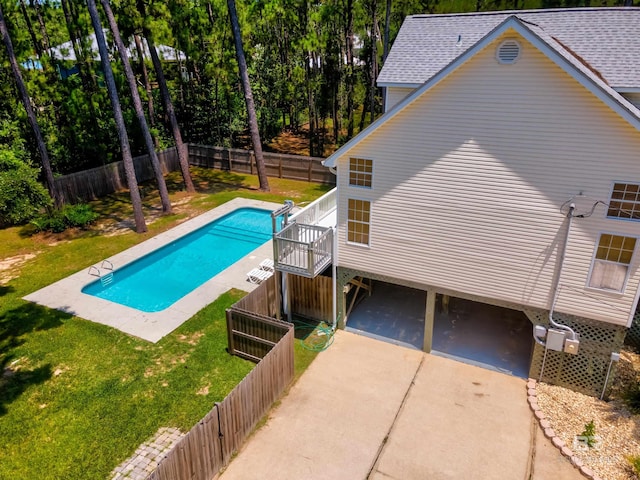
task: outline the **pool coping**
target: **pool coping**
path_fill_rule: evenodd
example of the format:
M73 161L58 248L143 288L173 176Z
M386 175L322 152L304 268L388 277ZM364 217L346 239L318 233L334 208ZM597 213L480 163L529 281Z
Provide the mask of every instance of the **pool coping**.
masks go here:
M232 288L248 291L254 290L258 286L248 282L246 274L266 258L273 258L272 240L271 239L227 268L162 311L156 312L145 312L90 295L82 293L82 288L96 280L95 276L89 274L86 268L22 298L34 303L65 312L83 319L110 326L130 335L155 343L174 330L200 310L214 301L222 294ZM188 220L169 230L103 260L108 260L117 269L231 212L241 207L252 207L274 211L282 204L242 198L236 198L193 218ZM96 266L100 266L101 260Z

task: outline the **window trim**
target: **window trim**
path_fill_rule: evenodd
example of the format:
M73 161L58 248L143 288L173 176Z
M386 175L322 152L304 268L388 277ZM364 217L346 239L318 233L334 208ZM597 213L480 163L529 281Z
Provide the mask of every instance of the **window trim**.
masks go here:
M631 268L633 265L637 255L637 250L640 243L640 237L624 233L607 231L599 231L594 247L589 270L586 282L586 289L603 293L618 295L623 295L625 294L628 282L631 275ZM634 238L636 242L631 258L628 264L606 260L597 259L596 257L602 235L607 235L618 236L628 238ZM591 286L591 281L596 260L617 265L627 265L627 270L626 275L621 290L616 290Z
M346 208L345 236L345 244L352 245L357 247L370 248L371 246L371 239L372 235L371 232L372 206L373 202L369 199L362 198L358 197L352 197L347 197ZM362 243L351 241L349 239L349 200L354 200L361 201L369 203L369 222L367 222L369 228L368 239L368 243ZM363 221L358 223L364 223Z
M371 158L353 156L355 157L348 157L347 182L347 186L351 188L357 188L369 190L372 190L374 186L374 160ZM351 159L360 160L366 160L371 162L370 185L371 186L351 184L351 174L352 173L351 166ZM362 175L364 172L355 172Z
M640 218L635 219L633 218L627 218L616 216L610 216L608 212L610 208L610 204L615 201L617 201L612 198L616 183L617 184L634 185L638 185L640 188L640 181L623 181L613 180L611 184L609 192L608 201L605 212L605 218L610 220L614 220L632 222L640 222ZM639 210L640 212L640 199L638 202Z

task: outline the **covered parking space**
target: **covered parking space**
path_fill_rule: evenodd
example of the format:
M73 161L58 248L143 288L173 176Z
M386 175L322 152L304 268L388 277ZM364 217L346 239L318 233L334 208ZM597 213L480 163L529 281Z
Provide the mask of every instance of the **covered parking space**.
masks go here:
M436 295L432 327L427 314L427 291L376 280L363 281L371 290L361 289L354 299L355 291L345 302L351 308L346 319L346 330L407 347L426 351L523 378L528 377L533 345L531 323L524 313L520 311L440 294Z

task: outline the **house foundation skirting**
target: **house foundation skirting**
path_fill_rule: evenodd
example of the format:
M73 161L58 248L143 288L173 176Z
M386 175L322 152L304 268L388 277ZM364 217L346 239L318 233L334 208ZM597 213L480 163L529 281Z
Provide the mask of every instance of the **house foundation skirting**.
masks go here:
M609 389L615 374L615 362L612 366L607 380L607 374L610 364L611 353L620 351L627 331L625 327L589 319L563 314L555 312L553 319L572 328L580 335L580 344L579 353L575 355L548 350L546 357L542 380L540 376L545 350L541 345L535 343L530 366L529 377L549 383L569 388L575 391L598 397ZM549 326L547 310L526 308L522 305L463 293L356 269L337 267L337 275L338 327L345 328L346 306L344 288L352 278L359 277L377 280L430 292L521 311L525 313L533 325ZM432 332L425 331L425 351L429 351ZM434 301L427 302L427 308L433 308Z
M626 327L560 313L554 313L554 321L569 326L580 335L580 347L577 355L548 350L544 360L545 348L536 343L533 351L530 369L530 377L540 381L569 388L584 394L600 397L604 393L606 397L615 375L616 363L611 364L611 352L619 352L624 342ZM549 327L548 311L531 309L524 309L525 313L534 324ZM545 370L541 374L543 360Z
M626 343L640 349L640 308L636 310L632 323L627 332L625 343Z

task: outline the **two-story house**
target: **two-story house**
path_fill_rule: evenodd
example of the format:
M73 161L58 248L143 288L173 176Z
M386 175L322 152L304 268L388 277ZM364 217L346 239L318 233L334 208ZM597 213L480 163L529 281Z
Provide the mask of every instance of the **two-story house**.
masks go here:
M442 15L417 15L406 18L377 81L386 91L386 113L324 162L337 173L337 280L339 324L348 324L346 293L354 278L359 285L374 280L424 291L424 349L430 351L437 305L442 309L454 298L521 311L528 317L527 338L532 346L528 375L598 395L606 387L611 365L636 312L640 287L640 8L593 8Z

